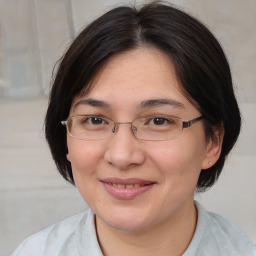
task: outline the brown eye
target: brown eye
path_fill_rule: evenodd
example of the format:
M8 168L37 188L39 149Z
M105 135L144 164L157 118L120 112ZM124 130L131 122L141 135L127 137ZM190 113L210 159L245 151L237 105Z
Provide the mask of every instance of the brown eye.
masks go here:
M153 118L151 122L155 125L161 125L165 124L168 120L165 118L159 117L155 117L157 118Z
M81 120L82 125L83 124L92 125L104 125L108 124L107 120L101 117L95 116L89 116Z
M104 120L102 118L98 117L89 117L88 120L89 123L95 125L99 125L104 123Z
M149 119L145 122L145 125L156 126L154 127L159 126L160 127L164 126L168 126L168 127L173 125L174 123L175 125L175 120L170 117L156 116L157 117L153 117Z

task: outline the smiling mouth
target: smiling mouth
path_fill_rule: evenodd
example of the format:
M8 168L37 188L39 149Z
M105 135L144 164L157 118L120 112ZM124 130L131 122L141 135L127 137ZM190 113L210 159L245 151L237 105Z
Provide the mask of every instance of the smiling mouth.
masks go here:
M120 184L112 183L108 183L106 184L111 185L116 188L130 189L137 188L149 185L150 184L126 184L128 185Z
M112 178L108 178L100 181L102 182L102 183L108 193L113 197L120 200L127 200L134 199L145 193L153 188L156 183L156 182L146 180L138 179L126 179Z

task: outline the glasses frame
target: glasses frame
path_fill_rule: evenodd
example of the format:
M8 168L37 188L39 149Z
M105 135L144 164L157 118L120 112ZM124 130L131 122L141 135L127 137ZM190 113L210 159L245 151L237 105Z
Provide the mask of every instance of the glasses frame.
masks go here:
M137 118L130 122L117 122L109 118L98 116L97 115L94 117L104 118L110 120L114 123L114 127L112 130L112 134L108 137L101 139L87 139L79 138L71 134L70 132L67 124L69 120L75 117L80 116L94 116L92 115L74 115L69 117L65 120L60 123L64 126L65 126L68 133L71 137L79 140L90 141L96 141L105 140L109 138L115 134L117 125L122 124L129 124L131 127L132 132L137 139L147 141L163 141L175 139L180 137L182 134L184 128L188 128L192 126L192 125L201 120L205 117L204 116L200 116L196 118L186 121L185 121L178 117L174 116L167 116L172 118L179 119L182 123L182 130L180 135L176 137L164 139L144 139L137 136L136 135L134 131L136 131L137 128L131 124L136 120L141 118L145 118L143 117L141 117ZM147 117L151 117L151 116L147 116ZM154 116L152 116L152 117L156 117Z

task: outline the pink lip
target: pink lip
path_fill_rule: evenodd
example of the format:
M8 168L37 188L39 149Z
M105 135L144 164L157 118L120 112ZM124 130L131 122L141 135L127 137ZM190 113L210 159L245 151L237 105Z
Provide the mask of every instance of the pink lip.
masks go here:
M145 180L134 178L125 179L113 178L107 178L103 180L101 180L101 181L103 185L109 194L117 199L126 200L130 200L135 198L149 190L156 184L156 182ZM144 185L137 188L121 188L115 187L111 184L118 184L122 185L137 184Z

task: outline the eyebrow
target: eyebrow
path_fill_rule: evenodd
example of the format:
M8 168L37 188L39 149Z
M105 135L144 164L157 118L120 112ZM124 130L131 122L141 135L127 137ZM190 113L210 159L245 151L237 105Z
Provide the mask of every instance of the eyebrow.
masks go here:
M161 98L159 99L151 99L143 101L139 104L138 108L141 109L156 107L166 105L172 106L172 107L185 109L185 105L182 103L172 99L165 98ZM91 98L87 98L89 99L82 99L79 101L74 105L74 109L78 107L80 105L88 105L94 107L98 107L107 109L112 107L111 106L109 103L108 103L104 101Z
M74 105L74 109L76 108L80 105L87 105L95 107L106 108L110 108L110 104L108 104L108 103L104 101L98 100L91 98L87 99L82 99L79 101Z
M163 98L159 99L151 99L143 101L140 103L139 108L148 108L161 106L165 105L169 105L174 107L176 108L180 108L185 109L185 105L182 103L178 101L171 99L166 98Z

